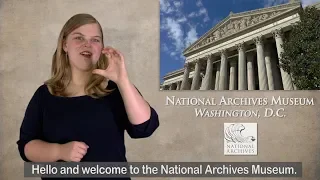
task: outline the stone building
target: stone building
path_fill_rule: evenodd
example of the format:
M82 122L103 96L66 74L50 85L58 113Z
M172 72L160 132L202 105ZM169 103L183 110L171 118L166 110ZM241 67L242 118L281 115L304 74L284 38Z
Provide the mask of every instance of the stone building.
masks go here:
M292 82L292 77L286 72L279 68L279 55L283 50L282 45L285 37L289 36L293 23L299 21L298 11L302 7L300 1L290 1L289 3L240 13L230 13L229 16L220 22L183 51L183 55L186 57L184 68L169 73L164 76L164 81L160 88L162 90L293 90L297 89ZM320 3L313 5L319 8Z

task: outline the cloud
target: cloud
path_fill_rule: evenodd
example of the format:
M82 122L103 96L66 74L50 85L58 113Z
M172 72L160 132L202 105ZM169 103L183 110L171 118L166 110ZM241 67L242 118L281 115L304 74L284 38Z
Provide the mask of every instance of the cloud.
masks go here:
M278 5L287 3L291 0L263 0L264 4L265 7L269 7ZM301 3L303 7L314 4L315 3L320 2L320 0L301 0Z
M204 17L203 21L206 22L210 21L210 20L209 16L205 16L207 17Z
M176 59L179 60L179 55L182 54L183 49L185 48L184 43L184 37L183 24L189 20L187 18L182 11L183 7L183 1L179 0L160 0L160 11L161 19L160 30L163 31L169 41L163 43L161 47L162 48L161 50L166 53L172 57L172 59Z
M197 17L204 16L203 21L204 22L206 22L210 20L207 10L204 8L200 8L198 12L192 12L188 14L189 19L190 18L194 18Z
M203 4L201 0L198 0L196 3L197 6L199 7L203 7Z
M167 0L160 0L160 12L167 14L169 14L173 12L174 10L170 5L169 1Z
M198 16L197 15L197 13L195 12L193 12L189 14L188 17L191 18Z
M264 0L264 7L269 7L278 5L282 4L287 3L290 1L288 0Z
M170 53L170 56L175 56L176 55L176 51L175 53L174 51Z
M200 17L201 15L204 16L203 21L204 22L206 22L210 20L207 9L205 8L201 0L198 0L196 3L196 5L200 8L198 14Z
M194 5L197 9L193 12L187 11L189 9L184 7L184 0L160 0L160 17L161 15L160 29L166 37L160 39L167 39L166 42L162 42L161 48L162 51L171 56L172 59L179 60L184 60L184 57L182 53L185 48L198 39L198 35L195 23L201 21L206 22L210 21L209 15L207 10L201 0L193 1ZM193 18L201 18L199 19L195 19Z
M203 4L201 0L199 0L196 2L196 6L199 7L199 10L195 12L192 12L188 14L188 17L191 18L197 17L204 16L203 18L203 22L206 22L210 20L207 9L203 6Z
M205 8L201 8L199 11L199 14L202 15L207 14L207 10Z
M202 7L199 11L200 14L204 16L204 17L203 21L206 22L210 20L208 13L208 11L204 8Z
M169 49L167 44L165 43L163 43L161 49L161 50L165 52L169 52Z
M320 0L301 0L301 3L303 7L311 5L315 3L320 2Z
M218 25L217 24L221 21L222 21L223 18L219 17L215 18L214 18L212 22L212 26Z
M183 23L187 21L187 18L184 16L178 19L177 20L178 23Z
M184 34L181 25L180 26L179 22L172 18L168 17L165 21L164 28L165 29L167 30L168 36L172 41L173 39L173 43L175 46L177 51L178 51L184 48L183 43L183 36Z
M183 1L181 0L174 0L176 1L168 0L160 0L160 14L170 15L171 14L182 15L182 12L180 12L182 7L183 7Z
M188 46L194 42L198 39L198 35L196 29L196 27L191 27L189 31L188 30L187 35L185 39L184 38L185 44L185 46Z
M173 3L176 8L178 8L182 6L183 4L183 2L181 1L174 1Z

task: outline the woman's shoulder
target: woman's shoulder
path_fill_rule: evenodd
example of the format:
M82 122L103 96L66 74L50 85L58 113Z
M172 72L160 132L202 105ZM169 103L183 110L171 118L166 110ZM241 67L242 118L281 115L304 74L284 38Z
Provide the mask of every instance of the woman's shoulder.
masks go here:
M33 97L39 100L45 98L46 98L46 95L47 97L49 91L46 84L42 83L44 84L38 85L38 86L35 91L33 95Z
M33 94L30 100L29 104L31 104L31 105L35 103L37 104L41 104L46 100L44 99L48 91L46 85L44 84L40 84L42 85L39 85L33 93Z
M35 93L35 94L39 94L40 95L41 94L42 95L46 93L47 91L48 93L48 90L47 85L43 83L44 84L39 85L36 90Z

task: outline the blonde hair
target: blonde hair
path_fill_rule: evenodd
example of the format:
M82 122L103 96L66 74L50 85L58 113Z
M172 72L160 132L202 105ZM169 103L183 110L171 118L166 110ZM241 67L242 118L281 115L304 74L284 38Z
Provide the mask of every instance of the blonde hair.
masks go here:
M65 90L71 80L71 70L67 55L63 49L63 44L69 34L74 30L83 25L95 23L99 26L102 37L102 44L103 42L103 34L102 29L100 24L92 15L88 14L76 14L68 20L62 29L59 36L58 41L57 47L52 59L51 78L45 82L51 94L58 96L66 96ZM109 90L102 86L106 78L95 74L92 74L85 88L85 93L93 98L97 98L105 96L109 94L113 90ZM101 55L97 63L95 68L102 69L106 69L107 65L107 58L103 55Z

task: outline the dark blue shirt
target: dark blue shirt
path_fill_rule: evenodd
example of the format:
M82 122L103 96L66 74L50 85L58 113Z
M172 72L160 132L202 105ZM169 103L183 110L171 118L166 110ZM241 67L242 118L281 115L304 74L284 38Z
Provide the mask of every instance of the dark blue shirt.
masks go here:
M27 107L23 121L20 130L20 136L17 142L19 151L21 156L24 161L31 162L25 155L24 150L25 145L31 140L38 139L51 143L56 143L63 144L72 141L80 141L86 143L89 147L86 154L81 161L84 162L126 162L126 151L124 139L124 133L126 130L131 138L142 138L149 137L156 130L159 125L159 120L156 112L150 105L151 115L148 121L138 125L133 125L129 122L121 95L115 83L109 81L108 89L115 89L112 93L99 99L95 99L89 96L65 97L61 97L52 95L45 84L41 85L34 94Z

